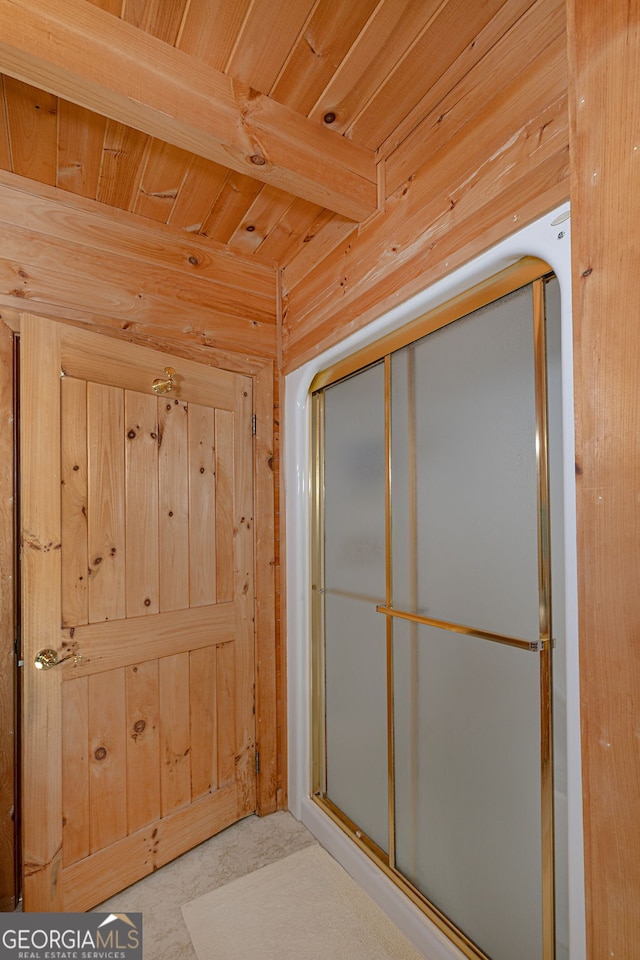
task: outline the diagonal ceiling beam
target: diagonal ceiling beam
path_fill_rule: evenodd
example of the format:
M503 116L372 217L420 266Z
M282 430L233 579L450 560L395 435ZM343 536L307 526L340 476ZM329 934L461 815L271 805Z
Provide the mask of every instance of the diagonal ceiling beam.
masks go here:
M84 0L0 0L0 71L191 152L275 186L359 222L375 211L377 200L375 154L356 145L272 99L235 82L221 72L117 18Z

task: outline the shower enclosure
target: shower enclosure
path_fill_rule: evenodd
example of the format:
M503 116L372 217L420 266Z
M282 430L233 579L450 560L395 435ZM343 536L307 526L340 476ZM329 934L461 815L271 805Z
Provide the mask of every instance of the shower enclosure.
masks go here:
M566 746L564 723L562 451L560 360L560 300L557 280L543 262L529 258L317 376L311 387L313 418L313 783L315 799L468 956L505 960L563 960L567 959Z

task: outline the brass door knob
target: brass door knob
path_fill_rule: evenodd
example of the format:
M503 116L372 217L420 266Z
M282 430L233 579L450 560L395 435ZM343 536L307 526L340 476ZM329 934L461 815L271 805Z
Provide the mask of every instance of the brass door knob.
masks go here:
M57 651L51 648L46 648L38 652L34 660L35 668L41 670L47 670L67 660L73 658L76 663L83 658L78 654L69 654L64 657L60 657Z
M34 661L37 669L43 670L47 670L57 665L60 661L57 651L51 648L47 648L40 651L36 656Z

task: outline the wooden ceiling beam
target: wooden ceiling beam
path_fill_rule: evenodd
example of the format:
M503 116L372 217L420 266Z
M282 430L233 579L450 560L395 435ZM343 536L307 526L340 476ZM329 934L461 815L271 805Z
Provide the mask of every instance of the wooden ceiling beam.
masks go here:
M377 207L375 155L272 99L236 82L221 72L117 18L85 0L0 0L0 71L88 109L327 208L356 221L365 220Z

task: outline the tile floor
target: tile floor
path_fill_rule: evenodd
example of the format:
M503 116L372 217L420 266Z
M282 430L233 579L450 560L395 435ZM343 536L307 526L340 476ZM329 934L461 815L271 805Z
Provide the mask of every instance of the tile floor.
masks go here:
M236 824L95 908L98 912L143 912L143 928L144 960L197 960L182 916L181 905L241 876L274 862L315 842L313 836L287 812L280 812L264 818L250 817Z

